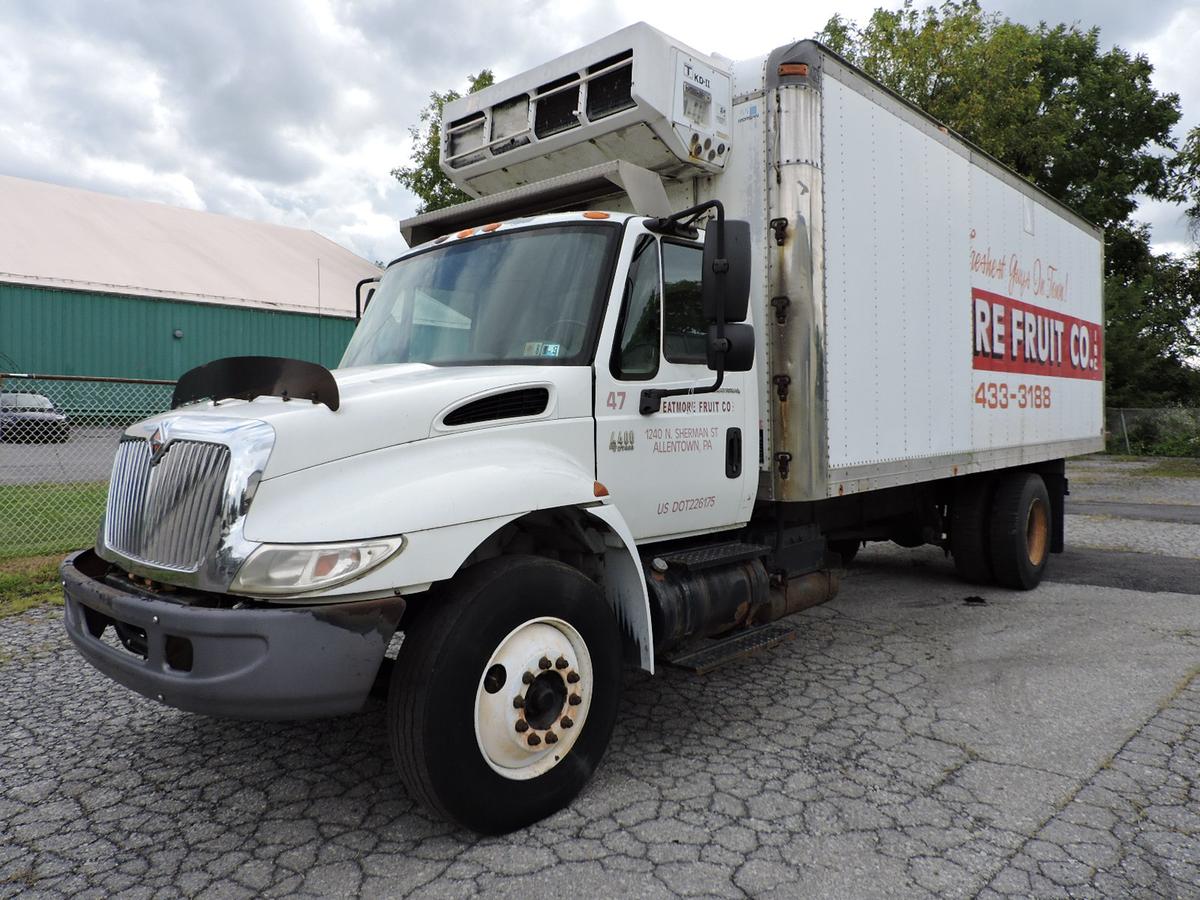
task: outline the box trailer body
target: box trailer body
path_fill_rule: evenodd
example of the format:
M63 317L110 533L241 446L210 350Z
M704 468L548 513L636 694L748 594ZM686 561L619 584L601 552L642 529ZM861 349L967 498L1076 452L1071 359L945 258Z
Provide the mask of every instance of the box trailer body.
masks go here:
M943 546L967 580L1032 589L1063 542L1064 458L1103 447L1102 233L815 42L796 42L742 63L704 55L641 23L445 106L442 169L474 200L400 223L411 249L359 289L363 316L338 371L291 360L233 357L188 372L176 387L173 412L131 426L120 445L97 547L63 562L67 630L84 657L113 678L157 700L201 713L273 718L353 712L388 665L390 744L407 787L434 809L483 832L517 828L569 803L600 759L617 713L621 660L652 672L662 656L699 670L781 636L770 623L835 595L835 567L871 539ZM404 634L394 666L384 654Z
M768 145L778 132L778 144L764 182L768 221L786 219L798 232L766 247L763 322L777 297L788 296L762 359L764 372L800 387L796 416L778 414L778 392L763 384L760 396L765 420L771 422L763 463L777 462L768 490L773 499L804 500L1047 460L1102 449L1102 237L1098 230L813 43L767 61L768 89L774 96L753 136ZM807 82L769 84L782 59L809 59ZM778 453L790 454L794 474L779 478ZM762 100L735 102L735 120Z

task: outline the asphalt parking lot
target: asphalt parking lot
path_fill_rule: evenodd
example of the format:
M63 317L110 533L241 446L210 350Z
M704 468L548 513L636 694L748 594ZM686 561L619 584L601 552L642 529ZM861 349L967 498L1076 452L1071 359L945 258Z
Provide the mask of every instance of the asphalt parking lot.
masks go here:
M20 484L106 481L111 473L114 455L124 427L77 426L72 429L66 442L60 444L52 443L0 442L0 484Z
M1200 480L1145 477L1134 464L1088 461L1073 465L1067 554L1053 559L1046 583L1029 593L975 589L954 580L952 565L938 551L875 546L860 554L835 601L798 616L796 640L701 677L673 670L629 676L615 740L595 779L573 807L532 828L501 838L482 838L453 829L414 806L393 774L378 704L357 716L315 723L269 724L216 721L165 708L125 691L81 664L63 633L58 610L38 610L0 625L0 896L208 896L297 895L574 897L578 896L983 897L1197 897L1200 885Z

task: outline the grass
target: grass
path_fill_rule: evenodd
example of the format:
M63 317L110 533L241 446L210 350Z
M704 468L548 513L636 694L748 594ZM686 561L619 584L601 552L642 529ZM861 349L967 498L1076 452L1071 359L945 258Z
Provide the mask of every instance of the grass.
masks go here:
M1150 466L1132 473L1138 476L1185 478L1200 478L1200 459L1181 457L1161 458Z
M107 490L107 481L63 484L30 484L0 485L0 560L56 554L92 545L103 512Z
M57 568L67 551L92 545L103 512L107 489L107 482L67 484L34 484L0 485L0 619L20 614L35 607L62 604L62 591Z
M62 605L62 590L57 569L62 557L58 554L0 560L0 619L22 613L32 608L48 604Z

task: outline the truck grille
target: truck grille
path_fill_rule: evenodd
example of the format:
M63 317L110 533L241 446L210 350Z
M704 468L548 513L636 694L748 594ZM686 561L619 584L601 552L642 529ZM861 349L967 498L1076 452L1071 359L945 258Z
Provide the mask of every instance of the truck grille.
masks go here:
M219 444L187 440L171 440L157 465L151 465L151 450L147 440L127 438L120 443L114 464L105 520L105 542L110 549L128 558L171 569L196 571L216 538L220 504L230 461L229 447Z

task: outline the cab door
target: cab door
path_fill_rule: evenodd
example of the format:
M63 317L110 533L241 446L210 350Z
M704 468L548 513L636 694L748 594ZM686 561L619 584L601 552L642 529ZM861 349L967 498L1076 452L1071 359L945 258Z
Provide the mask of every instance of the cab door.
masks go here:
M604 484L638 540L661 539L737 527L749 519L757 483L757 403L750 390L755 373L727 373L722 388L714 393L665 397L660 411L644 416L638 410L642 391L649 388L701 388L713 385L716 375L706 364L707 327L701 304L702 243L651 234L638 221L629 224L618 270L625 277L616 279L595 362L595 398L597 479Z

